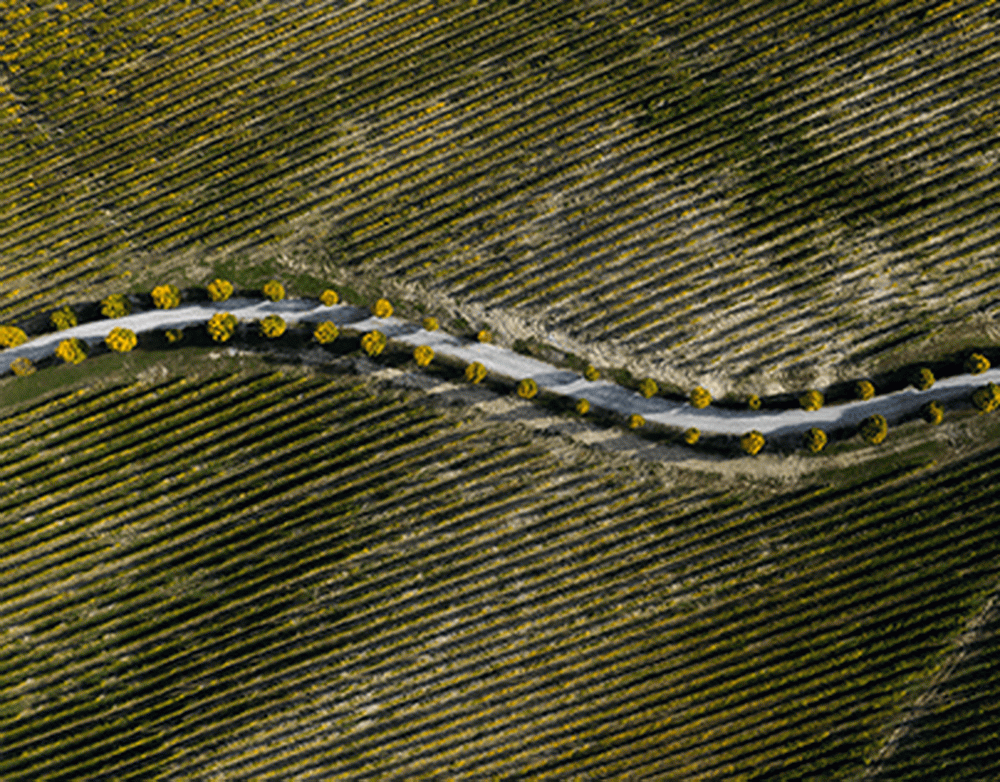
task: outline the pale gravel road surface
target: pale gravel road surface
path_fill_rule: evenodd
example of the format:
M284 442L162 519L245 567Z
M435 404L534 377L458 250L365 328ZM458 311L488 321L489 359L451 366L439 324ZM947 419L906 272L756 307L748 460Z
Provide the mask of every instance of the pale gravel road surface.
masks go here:
M814 426L828 431L856 427L863 418L879 412L892 424L931 400L945 401L967 396L972 390L990 381L1000 383L1000 368L975 376L966 374L938 380L930 390L919 391L912 387L868 400L825 407L818 411L790 410L763 412L726 410L712 406L699 410L690 405L656 397L649 399L608 381L587 381L580 375L491 344L465 341L441 331L428 332L413 323L394 317L384 319L372 317L367 310L347 305L324 306L308 300L288 299L276 302L234 298L225 302L191 305L165 310L155 309L116 319L104 319L36 337L20 346L0 351L0 373L6 372L14 359L23 356L35 361L53 354L60 340L77 337L92 345L102 342L112 328L121 326L139 333L159 328L181 328L202 323L218 312L230 312L242 321L255 321L269 314L279 314L288 322L330 320L339 325L363 331L378 329L393 339L411 345L430 345L437 355L448 356L465 362L480 361L490 372L516 380L532 377L541 389L575 398L586 398L594 405L625 415L640 413L646 420L684 429L694 427L704 431L739 435L754 429L766 434L801 432Z

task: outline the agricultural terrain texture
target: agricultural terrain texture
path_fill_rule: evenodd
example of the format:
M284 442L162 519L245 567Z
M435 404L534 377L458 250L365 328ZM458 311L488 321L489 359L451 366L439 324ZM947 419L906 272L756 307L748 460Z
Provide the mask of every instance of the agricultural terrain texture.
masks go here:
M148 291L170 269L201 285L219 267L251 276L265 267L298 279L305 294L318 278L377 285L417 302L488 323L507 342L530 335L561 340L581 355L683 385L709 381L712 392L769 390L814 378L821 384L892 357L892 350L942 331L991 330L998 288L995 220L1000 12L988 0L768 0L735 4L685 0L346 2L24 2L3 0L0 30L0 319L17 321L67 300L91 299L133 283Z
M994 490L1000 463L995 427L975 418L982 435L972 455L935 463L921 447L870 461L863 472L819 473L793 487L718 480L619 458L389 386L337 366L276 369L261 355L182 348L163 356L109 354L15 380L29 384L47 372L59 388L23 386L21 401L5 407L2 517L0 774L5 780L414 779L858 779L877 757L886 770L873 778L985 779L999 768L994 656L1000 515Z
M1000 360L997 194L1000 4L991 0L405 0L116 0L0 0L0 621L0 778L3 782L329 780L720 780L1000 780L1000 427L996 384L971 392L964 372L995 380ZM344 303L370 311L326 325L324 340L288 315L320 298L328 312ZM744 433L694 424L781 416L796 426ZM246 306L259 324L187 317L185 307L207 309ZM146 330L89 334L132 310ZM852 410L892 417L866 430ZM221 300L205 287L228 280ZM102 313L112 293L122 311Z

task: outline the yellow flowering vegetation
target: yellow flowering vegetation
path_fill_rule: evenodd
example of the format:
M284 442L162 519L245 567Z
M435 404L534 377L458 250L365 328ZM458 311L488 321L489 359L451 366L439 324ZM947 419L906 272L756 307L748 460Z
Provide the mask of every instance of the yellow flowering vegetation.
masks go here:
M982 353L973 353L966 359L965 366L966 370L971 374L975 375L980 374L986 371L990 368L990 362Z
M944 412L942 406L937 401L933 401L924 406L923 411L923 416L926 421L933 425L939 425L943 420L943 416Z
M27 335L23 330L17 327L5 325L0 327L0 346L5 348L10 347L14 347L22 344L27 341Z
M867 401L875 397L875 389L872 383L866 380L856 382L855 387L855 395L859 400Z
M815 454L820 451L826 446L828 439L826 433L819 428L813 427L804 432L803 437L803 443L806 448Z
M55 311L50 314L50 324L57 330L64 330L77 326L78 322L76 315L67 305Z
M175 308L179 306L181 299L180 291L178 287L172 284L165 284L153 288L151 295L155 308L166 309Z
M157 309L166 310L172 309L180 306L181 300L181 290L175 285L158 285L152 290L153 304Z
M434 356L434 352L432 348L426 345L422 345L415 348L413 353L415 361L419 367L427 367L432 361Z
M281 301L285 296L285 286L276 280L269 280L261 287L260 291L264 298L273 301Z
M530 399L536 396L539 390L536 381L530 378L525 378L520 381L517 386L517 395L526 399Z
M691 391L690 398L690 402L695 408L702 409L706 407L711 403L712 399L710 392L706 389L700 386L698 386Z
M375 303L371 310L373 315L378 318L389 318L393 313L393 308L390 302L384 298L380 298Z
M112 319L126 316L131 313L131 304L125 295L121 294L111 294L101 301L101 312L103 316Z
M991 412L1000 407L1000 387L991 382L986 385L975 390L972 394L972 401L975 407L982 412Z
M484 343L488 343L492 342L492 333L487 329L483 329L478 332L477 337L477 341Z
M823 407L825 400L823 394L817 390L809 390L800 396L799 403L802 408L807 411L817 411Z
M683 437L684 441L689 445L693 445L698 442L700 435L700 430L692 427L685 430Z
M259 335L273 339L279 337L286 332L286 323L283 318L277 315L269 315L260 320L259 327Z
M320 301L323 306L332 306L338 304L340 300L339 294L334 289L325 289L320 296Z
M751 394L747 399L747 404L749 409L754 410L759 410L762 405L762 401L759 396L755 394Z
M373 357L378 355L383 352L387 344L387 338L383 333L377 330L374 330L363 335L361 339L361 347L368 356Z
M931 388L935 381L935 377L933 373L929 368L923 367L917 373L914 384L919 390L927 390Z
M584 398L581 398L576 401L575 406L575 411L580 415L585 415L589 412L590 408L590 404L588 400Z
M27 376L37 371L34 365L27 357L18 357L12 361L10 367L13 373L17 376Z
M130 329L120 327L116 327L109 332L105 339L105 344L112 350L118 352L129 352L136 346L137 342L136 334Z
M216 278L208 284L207 289L210 299L214 302L218 302L227 300L233 295L234 287L231 282L220 278Z
M81 363L86 357L86 346L84 342L77 338L72 338L60 341L55 351L56 356L65 361L63 362L76 364Z
M175 343L180 342L183 338L183 331L180 329L167 329L165 332L165 337L169 343Z
M272 301L278 301L285 298L285 291L283 285L279 282L275 280L269 280L262 286L262 293L264 297Z
M876 414L863 420L859 427L859 432L864 439L873 444L879 444L886 438L888 430L887 420L882 415Z
M465 374L466 380L472 383L479 383L486 377L487 371L484 365L479 362L473 362L468 364L465 370Z
M588 365L585 369L584 374L585 379L589 381L595 381L600 378L600 374L599 370L592 365Z
M646 378L640 382L638 388L640 394L647 399L652 397L657 393L658 387L655 381L650 378Z
M629 416L628 421L627 421L629 428L634 429L638 429L645 425L646 422L642 415L637 414L633 414Z
M756 430L751 430L740 437L740 445L743 451L750 455L756 455L763 447L765 443L765 439L762 433Z
M439 329L439 322L435 317L429 316L422 319L422 328L427 331L434 331Z
M222 313L217 313L208 320L206 326L208 332L214 341L219 342L224 342L229 340L235 332L237 324L237 319L233 314L224 312Z
M330 321L324 321L316 326L313 335L314 339L321 344L330 344L336 341L340 333L337 325Z

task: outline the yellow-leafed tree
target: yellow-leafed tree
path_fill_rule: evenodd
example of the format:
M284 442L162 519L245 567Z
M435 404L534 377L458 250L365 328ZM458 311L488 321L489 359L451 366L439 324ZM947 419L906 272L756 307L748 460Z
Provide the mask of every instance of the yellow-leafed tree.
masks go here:
M137 342L136 334L132 330L120 327L116 327L109 332L105 339L105 344L112 350L118 352L129 352L136 346Z
M434 352L432 348L426 345L420 345L414 349L414 359L419 367L427 367L432 361L434 356Z
M27 334L21 329L14 326L5 325L0 327L0 346L5 348L19 346L27 341Z
M286 324L283 318L277 315L272 314L265 317L259 322L259 332L261 336L267 337L272 339L280 337L286 330Z
M966 370L973 375L977 375L987 371L990 367L990 362L982 353L972 353L967 359L965 363Z
M592 365L588 365L585 369L584 374L585 379L589 381L597 381L600 377L600 373L598 369Z
M933 425L939 425L943 420L944 411L941 405L937 401L933 401L924 406L923 411L924 420Z
M393 313L393 308L390 302L384 298L379 298L372 307L372 314L378 318L389 318Z
M530 399L536 396L539 390L536 381L530 378L525 378L518 383L517 390L518 397L519 396L526 399Z
M802 408L807 411L816 411L822 408L825 401L823 394L817 390L809 390L800 396L799 403Z
M172 309L180 306L181 300L181 290L175 285L158 285L152 290L153 304L157 309L166 310Z
M747 399L747 404L749 409L754 410L759 410L762 405L762 401L759 396L755 394L751 394Z
M690 402L695 408L702 409L706 407L711 403L712 399L710 392L705 388L698 386L691 391L690 398Z
M888 430L887 421L883 415L875 414L863 420L859 427L859 432L864 439L873 444L879 444L886 438Z
M55 311L50 314L50 324L57 330L65 330L77 326L78 322L76 315L67 305Z
M585 415L589 412L590 408L590 404L588 400L584 398L581 398L576 401L575 406L575 411L581 415Z
M422 319L422 328L427 331L434 331L439 329L439 322L435 317L429 316Z
M325 321L317 325L314 331L313 336L316 341L321 344L330 344L336 341L340 333L337 325L330 321Z
M693 445L698 442L700 435L700 430L692 427L685 430L683 437L685 442L689 445Z
M919 369L914 380L914 385L920 390L928 390L935 384L935 377L933 373L929 368L924 367Z
M275 280L269 280L262 286L262 293L264 297L272 301L278 301L285 298L285 291L283 285L279 282Z
M803 436L803 443L811 452L816 453L822 450L827 443L828 438L825 432L818 428L814 427L807 430Z
M756 430L751 430L740 437L740 445L743 451L750 455L756 455L763 447L765 443L765 439L762 433Z
M86 357L86 346L84 342L77 338L72 338L60 341L55 351L56 356L63 360L64 362L77 364L82 362Z
M178 307L181 301L181 296L179 288L172 284L166 284L154 287L151 293L152 298L155 308L168 309Z
M126 316L131 313L131 306L129 301L124 294L111 294L101 301L101 312L103 316L112 319Z
M368 356L373 357L378 355L383 352L387 344L387 338L383 333L377 330L374 330L363 335L361 339L361 347Z
M13 373L18 376L26 376L34 373L36 369L33 363L27 357L18 357L12 361L10 367Z
M185 333L180 329L167 329L164 333L165 337L170 344L181 342Z
M234 287L231 282L220 278L216 278L208 284L207 289L210 299L214 302L226 301L231 297L234 291Z
M233 314L224 312L222 313L217 313L208 320L206 326L208 332L214 341L219 342L224 342L229 340L235 332L237 324L237 319Z
M484 365L479 362L473 362L468 364L465 370L465 374L466 380L472 383L479 383L486 377L487 371Z
M651 378L645 378L639 383L638 388L640 394L647 399L655 395L658 391L658 387L655 381Z
M645 425L645 420L642 415L636 414L631 414L628 419L628 424L629 428L634 429L638 429Z
M332 306L338 304L340 300L339 294L334 289L327 289L322 292L320 299L321 303L325 306Z
M875 397L875 389L872 383L866 380L856 382L855 387L855 395L859 400L867 401Z
M972 395L972 401L975 407L982 412L991 412L1000 407L1000 387L991 382L986 385L975 390Z

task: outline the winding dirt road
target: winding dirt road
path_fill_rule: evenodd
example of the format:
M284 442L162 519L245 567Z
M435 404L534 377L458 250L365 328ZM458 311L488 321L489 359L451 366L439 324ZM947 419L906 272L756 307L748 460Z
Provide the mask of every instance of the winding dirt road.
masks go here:
M181 328L202 323L218 312L230 312L242 321L254 321L270 314L279 314L288 322L330 320L341 326L363 331L378 329L390 338L411 345L430 345L437 355L448 356L465 362L480 361L490 372L516 380L532 377L541 389L575 398L587 398L591 404L625 415L638 413L648 421L683 428L695 427L702 431L740 435L752 429L771 435L799 432L814 426L829 431L857 426L864 418L878 412L892 424L931 400L946 401L968 395L972 390L990 381L1000 383L1000 368L975 376L964 374L939 380L926 392L911 387L863 401L828 406L816 411L790 410L761 412L726 410L711 406L703 409L657 397L650 399L608 381L588 381L578 374L491 344L465 341L439 330L429 332L412 323L395 317L375 319L367 310L347 305L324 306L309 300L289 299L276 302L234 298L224 302L189 305L167 310L154 309L115 319L102 319L65 330L38 336L19 346L0 351L0 372L7 372L13 359L23 356L35 361L51 355L61 340L76 336L90 345L101 343L113 327L124 327L140 333L159 328Z

